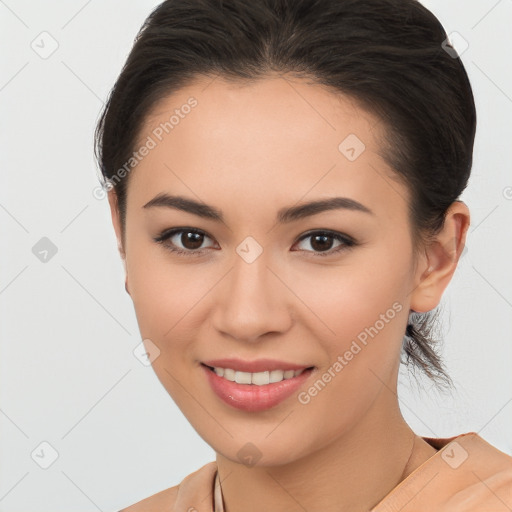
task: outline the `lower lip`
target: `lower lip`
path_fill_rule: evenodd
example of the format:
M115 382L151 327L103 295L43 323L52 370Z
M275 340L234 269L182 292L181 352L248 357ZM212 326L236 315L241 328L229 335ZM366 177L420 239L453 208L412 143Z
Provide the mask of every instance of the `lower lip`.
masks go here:
M250 384L241 384L231 381L219 376L205 365L201 365L205 372L211 387L218 397L230 406L246 411L253 412L262 411L275 406L287 398L299 389L312 373L313 369L304 370L301 374L295 377L277 382L261 386Z

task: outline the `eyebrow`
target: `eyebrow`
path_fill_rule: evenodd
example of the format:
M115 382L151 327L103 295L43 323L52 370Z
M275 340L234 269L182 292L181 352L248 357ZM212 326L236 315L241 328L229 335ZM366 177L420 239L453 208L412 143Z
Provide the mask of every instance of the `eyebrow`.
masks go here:
M318 214L322 212L337 209L343 209L362 212L375 216L374 212L362 204L350 198L344 197L331 197L333 198L322 199L283 208L278 211L276 219L278 223L287 223ZM196 215L205 219L211 220L224 223L224 217L222 211L212 206L181 196L175 196L164 193L160 193L143 206L143 208L162 207L175 209Z

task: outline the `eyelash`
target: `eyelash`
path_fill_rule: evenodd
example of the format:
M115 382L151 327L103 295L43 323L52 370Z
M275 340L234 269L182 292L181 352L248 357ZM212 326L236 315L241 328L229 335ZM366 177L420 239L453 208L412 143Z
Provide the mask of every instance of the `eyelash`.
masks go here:
M204 231L193 228L173 228L162 232L158 236L152 239L156 242L163 245L168 250L175 254L194 257L201 256L206 249L190 250L172 247L166 242L176 234L185 233L192 233L202 235L211 238ZM333 231L327 230L319 230L315 231L311 231L299 238L297 242L301 242L305 239L315 236L326 236L344 243L337 248L322 252L308 251L303 251L312 253L316 257L325 257L345 251L357 245L355 241L349 237Z

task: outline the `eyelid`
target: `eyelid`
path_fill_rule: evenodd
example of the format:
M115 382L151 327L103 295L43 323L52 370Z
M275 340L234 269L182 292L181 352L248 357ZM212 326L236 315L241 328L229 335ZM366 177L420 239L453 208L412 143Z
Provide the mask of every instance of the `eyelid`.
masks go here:
M329 236L333 238L340 238L344 241L348 243L355 243L355 240L350 236L340 232L325 228L319 228L309 230L300 236L296 241L301 241L304 239L314 235L320 235L320 234Z

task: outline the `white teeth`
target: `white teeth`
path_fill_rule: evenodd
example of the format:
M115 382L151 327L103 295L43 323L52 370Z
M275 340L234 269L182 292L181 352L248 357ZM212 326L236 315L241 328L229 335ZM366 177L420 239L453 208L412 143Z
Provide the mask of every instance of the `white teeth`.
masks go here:
M260 372L251 374L247 374L247 375L251 375L251 383L257 385L265 385L270 383L270 374L269 370L264 372Z
M270 383L279 382L282 380L283 380L284 374L285 373L281 370L273 370L269 372L269 377Z
M232 369L224 369L224 373L223 377L231 381L235 381L235 371Z
M285 379L289 379L299 375L304 371L304 369L298 370L276 370L253 373L233 370L234 369L226 368L214 367L214 372L219 376L231 381L241 384L252 384L260 386L281 381Z
M251 374L246 372L236 371L235 376L235 382L239 383L240 384L251 384L252 375Z

